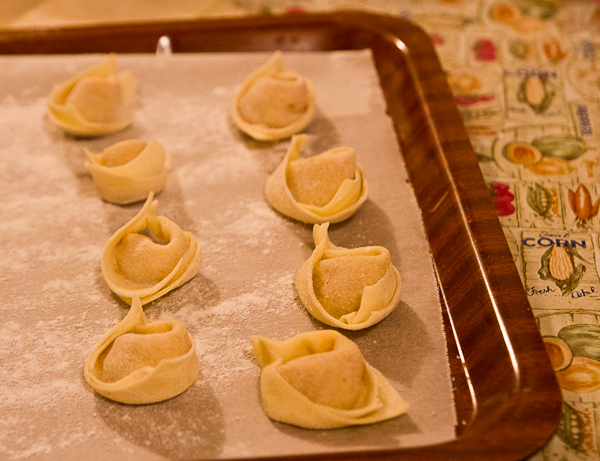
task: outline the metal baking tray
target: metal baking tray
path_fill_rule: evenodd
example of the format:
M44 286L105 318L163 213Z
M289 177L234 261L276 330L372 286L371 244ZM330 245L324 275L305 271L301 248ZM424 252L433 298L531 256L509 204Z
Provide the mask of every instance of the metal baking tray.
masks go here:
M559 421L561 412L561 396L526 296L475 156L432 44L425 32L413 24L398 18L355 12L339 12L328 14L312 14L89 27L0 32L0 55L113 52L122 53L154 53L160 36L168 36L174 52L287 51L321 51L371 49L397 137L421 211L434 263L442 303L454 390L458 425L455 440L437 445L330 455L292 457L288 459L359 459L390 460L394 459L497 460L521 459L533 453L551 436Z

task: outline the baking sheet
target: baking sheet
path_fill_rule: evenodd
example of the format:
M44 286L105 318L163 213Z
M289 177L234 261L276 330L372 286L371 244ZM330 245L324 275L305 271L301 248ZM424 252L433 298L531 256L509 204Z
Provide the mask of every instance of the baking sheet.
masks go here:
M102 60L103 56L0 57L0 201L0 289L3 295L0 335L0 452L11 458L66 459L84 455L88 459L231 458L404 447L452 440L456 423L441 313L431 261L416 202L406 174L369 51L285 53L283 63L316 81L318 113L305 132L309 135L306 156L340 145L354 146L370 185L369 200L350 221L331 226L330 239L338 246L382 245L388 248L403 280L401 303L389 317L371 329L345 334L359 345L366 359L386 376L411 407L409 414L375 425L326 431L311 431L269 421L260 408L259 368L250 351L250 335L258 334L282 340L304 331L326 328L306 313L293 289L294 274L314 249L311 226L291 221L272 211L263 198L264 181L284 155L290 142L256 143L235 130L227 114L235 93L245 76L268 59L270 53L181 55L166 57L119 55L118 69L133 71L139 83L134 125L118 134L90 140L68 138L44 117L46 98L53 85ZM165 188L158 196L158 211L200 239L204 263L197 278L144 308L148 319L179 319L197 341L201 366L197 382L183 394L165 403L127 407L94 394L83 378L83 362L100 337L126 315L128 306L111 293L101 276L99 264L102 247L111 234L136 214L142 204L121 207L100 201L84 165L83 146L97 152L121 139L158 139L171 155L173 168Z

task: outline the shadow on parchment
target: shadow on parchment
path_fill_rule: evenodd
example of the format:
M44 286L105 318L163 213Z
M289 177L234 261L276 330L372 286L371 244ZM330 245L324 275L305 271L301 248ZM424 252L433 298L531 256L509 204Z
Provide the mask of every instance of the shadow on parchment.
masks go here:
M401 297L399 304L390 315L378 323L366 329L357 331L338 330L358 345L367 361L390 379L405 384L408 388L425 364L432 343L428 329L421 318L412 307L403 302ZM367 200L354 216L343 222L329 225L329 238L334 245L346 248L354 248L371 245L382 246L390 251L392 263L400 268L401 252L395 236L393 223L384 210L371 200ZM312 225L300 225L293 228L294 233L311 253L315 248L312 233ZM315 329L332 328L315 319L307 313ZM299 309L304 310L303 304L296 293L296 299Z
M96 412L111 429L122 438L136 445L171 459L218 458L225 442L225 425L219 403L207 381L200 375L196 382L185 392L167 401L146 405L127 405L118 403L97 395ZM198 274L194 279L156 301L144 306L145 314L150 319L160 317L162 313L175 313L187 303L198 302L200 307L208 307L219 303L220 292L212 280ZM112 292L106 285L98 268L96 276L96 283L104 285L114 301L119 318L115 320L115 326L128 313L129 305ZM184 325L189 333L197 336L196 325Z
M127 405L114 402L100 396L96 399L96 412L106 425L122 438L136 445L170 459L183 459L214 458L219 456L225 442L225 424L221 409L212 389L200 375L195 384L178 396L166 401L145 405Z
M176 313L183 306L192 304L195 310L201 311L218 305L221 301L221 293L216 283L212 280L204 275L200 271L192 280L170 292L166 295L148 304L147 308L162 312ZM185 325L189 328L193 328L193 325Z
M410 388L414 378L418 376L422 367L427 366L427 358L432 345L431 340L425 324L412 308L401 300L398 305L390 315L376 324L366 329L355 331L335 329L357 344L366 361L381 372L385 377L396 382L402 383L404 387ZM310 316L310 320L316 330L333 328ZM300 300L296 295L296 301L302 308L303 306Z
M395 418L377 423L366 425L353 426L324 430L307 429L272 420L265 415L274 430L291 437L317 445L332 447L336 451L350 451L360 447L366 449L384 449L401 448L398 438L404 435L416 434L421 432L408 412ZM256 380L256 399L261 400L261 389L260 380ZM328 329L327 326L316 322Z
M48 137L56 142L56 154L62 158L64 164L68 166L78 181L78 195L84 197L96 197L101 200L90 174L85 166L86 156L84 150L86 148L95 154L101 152L106 148L120 141L131 139L152 139L143 129L134 125L116 133L98 137L77 137L66 134L46 119L45 128ZM157 214L166 217L177 224L183 231L196 229L194 221L187 213L184 205L185 201L176 174L167 174L167 182L163 190L153 196L159 202ZM128 222L137 214L146 200L142 200L128 205L120 205L103 202L106 215L106 221L109 225L111 234Z
M390 251L392 263L396 264L401 257L394 233L394 227L386 212L370 199L366 201L353 216L343 222L330 224L328 232L330 240L336 246L347 248L356 248L366 246L383 246ZM286 218L298 224L292 229L301 242L312 251L315 247L312 234L313 225L300 223Z
M159 193L154 195L154 199L158 201L157 216L163 216L175 223L180 227L182 231L192 231L194 234L197 227L197 223L188 213L185 206L185 198L182 192L181 187L175 174L171 174L167 176L167 182L164 190ZM126 205L117 205L106 203L106 221L110 226L109 230L112 234L135 217L146 201L144 200L132 204Z
M252 138L239 130L235 125L230 116L228 122L230 131L233 133L238 142L243 143L248 150L253 153L267 175L271 174L284 157L290 145L290 137L272 141L259 141ZM313 119L302 133L307 134L308 138L307 143L302 152L302 157L308 157L319 154L327 150L340 146L340 135L334 123L328 118L317 108Z
M185 284L171 291L167 294L143 306L146 317L150 322L157 318L174 317L170 315L165 316L161 314L167 313L175 315L179 310L191 304L199 311L218 305L221 300L221 295L220 291L215 283L201 273L199 273ZM94 274L95 278L95 283L106 296L107 299L111 298L115 306L115 312L118 312L119 317L115 321L115 325L125 317L131 306L124 301L107 286L101 272L100 267L98 267ZM196 325L190 325L186 324L185 326L189 333L193 335L197 334L196 330Z
M72 172L74 177L78 178L78 195L85 197L96 197L100 200L99 196L91 176L85 165L86 157L84 150L85 147L93 153L97 153L101 152L106 148L118 142L130 139L145 139L147 135L144 130L134 125L130 126L125 129L115 133L102 136L88 137L84 137L72 136L50 122L47 117L44 117L44 129L49 140L51 140L53 145L53 151L56 155L61 157L64 165L67 165Z
M145 405L128 405L117 403L96 394L96 412L114 432L131 443L171 459L216 458L221 453L225 440L225 424L219 402L201 372L196 382L185 392L167 401ZM198 302L199 308L205 308L219 303L220 293L216 284L208 278L199 273L195 278L161 298L144 306L145 313L150 321L164 313L174 314L186 304ZM113 293L110 294L115 302L115 310L119 310L120 319L115 319L115 326L126 315L130 306ZM185 325L188 332L194 336L198 335L196 325ZM96 282L105 286L109 293L99 269L96 275Z
M357 344L368 363L382 373L388 380L401 383L403 387L410 388L413 379L419 375L419 370L427 365L427 355L422 352L430 349L430 339L425 325L411 307L401 301L398 306L386 319L367 329L358 331L336 330ZM401 448L400 437L412 434L417 434L421 432L409 413L390 420L363 426L355 426L330 430L309 430L282 423L271 421L273 429L288 436L314 444L337 449L343 447L348 450L363 449L382 449ZM310 316L315 330L330 329L331 327L318 321ZM257 381L257 398L260 398L260 385ZM301 301L296 297L297 302L301 305Z
M324 446L332 446L337 452L341 449L350 451L358 447L369 449L401 448L398 438L403 435L414 434L420 432L410 415L407 413L390 420L368 425L347 427L328 430L309 430L282 423L270 421L275 430L291 437Z

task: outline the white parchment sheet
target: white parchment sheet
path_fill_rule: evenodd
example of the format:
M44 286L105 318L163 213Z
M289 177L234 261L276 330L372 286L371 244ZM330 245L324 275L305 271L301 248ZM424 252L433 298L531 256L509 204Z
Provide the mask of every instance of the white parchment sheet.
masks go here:
M284 155L290 141L264 143L251 140L233 127L228 114L236 91L247 74L266 61L270 53L156 56L119 55L118 70L130 70L138 78L134 125L118 134L92 139L73 139L49 122L45 115L46 98L54 85L106 58L99 56L0 57L0 399L0 459L161 459L246 457L403 447L441 442L454 437L455 417L444 332L429 249L381 92L369 51L283 54L283 64L315 80L318 112L306 131L309 137L305 156L343 145L353 146L371 187L368 201L351 220L331 226L330 239L342 247L387 246L402 277L401 303L391 316L369 329L345 334L359 345L367 361L382 372L411 406L409 414L379 424L326 431L306 430L270 421L261 410L258 366L250 351L250 335L258 334L282 341L304 331L327 328L307 314L294 291L294 275L313 250L312 227L280 216L268 206L263 195L264 181ZM157 138L171 155L172 167L165 189L158 195L158 211L198 238L203 251L202 271L190 282L144 308L149 320L174 318L182 322L197 341L201 370L196 383L182 395L163 403L141 406L122 405L96 395L83 378L83 362L101 337L126 315L128 306L108 290L100 271L101 250L108 237L135 215L142 205L118 206L101 201L84 166L84 146L96 153L119 140Z

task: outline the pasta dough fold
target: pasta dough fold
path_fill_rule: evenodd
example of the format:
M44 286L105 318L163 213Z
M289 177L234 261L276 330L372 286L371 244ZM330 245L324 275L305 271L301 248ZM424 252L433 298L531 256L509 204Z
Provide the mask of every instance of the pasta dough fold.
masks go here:
M310 429L327 429L353 425L369 424L393 418L408 411L408 405L380 372L367 363L355 343L333 330L321 330L300 334L286 341L275 341L259 336L252 336L253 352L262 370L260 379L263 408L268 417L274 420Z
M95 347L85 363L84 376L89 385L103 396L116 401L129 404L144 404L162 401L174 397L189 388L197 378L199 370L199 363L193 338L179 321L171 320L149 323L145 317L140 299L134 295L131 308L127 316L103 337Z
M163 146L157 140L145 141L134 139L119 142L110 146L100 153L95 154L84 148L87 158L85 165L90 173L100 196L106 201L118 204L127 204L146 199L150 191L156 194L164 188L168 171L170 167L170 162Z
M316 223L313 229L315 249L310 257L297 272L295 282L297 291L302 302L308 311L321 322L334 327L350 330L357 330L369 327L380 321L392 312L399 302L401 291L401 281L399 273L392 263L389 251L382 246L373 246L350 249L338 247L331 243L328 236L328 223L320 225Z
M332 149L308 158L301 158L301 152L307 140L306 134L292 136L290 147L283 159L266 181L265 190L266 199L274 209L287 216L306 223L340 222L352 216L368 198L368 185L361 166L355 160L354 150L344 146Z
M101 261L101 268L104 279L112 290L129 304L135 295L141 299L142 304L146 304L191 280L199 271L201 264L201 249L195 237L189 232L184 232L174 223L165 217L155 215L158 203L151 192L139 213L112 236L105 245ZM152 232L154 239L142 233L148 231Z
M314 86L311 80L300 75L294 71L285 68L281 60L281 53L277 50L268 61L249 75L244 81L241 88L236 96L232 112L232 118L239 129L255 139L264 141L285 138L302 130L309 124L314 114L315 108Z
M48 99L48 116L51 121L72 135L81 136L98 136L116 132L125 128L131 124L133 120L130 104L137 85L135 77L129 72L116 72L116 58L111 54L107 60L83 72L76 75L65 82L54 87Z

